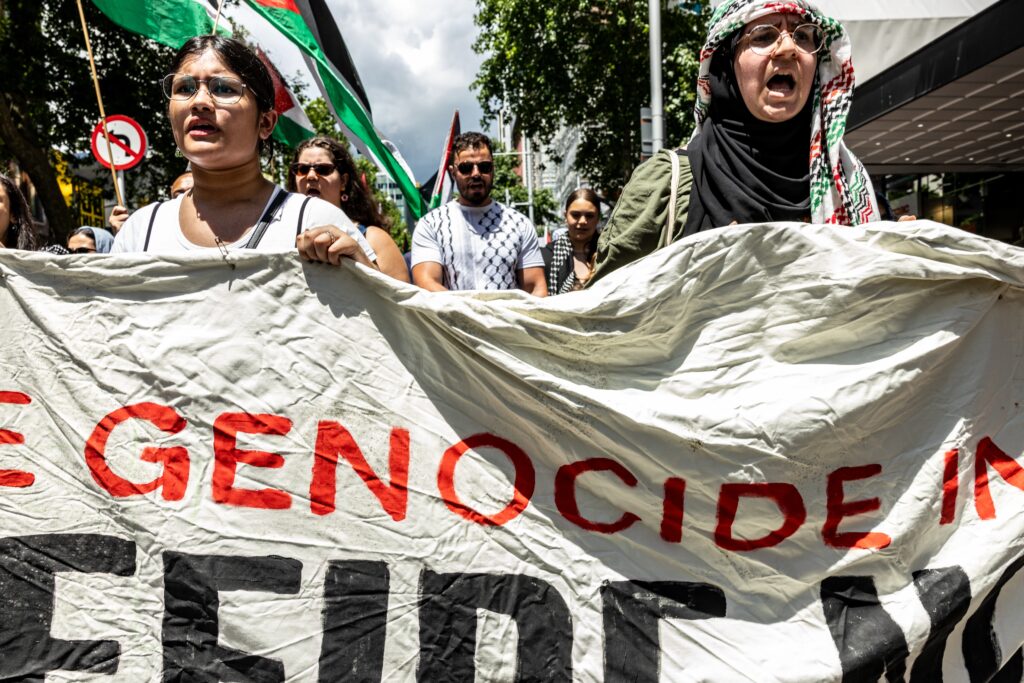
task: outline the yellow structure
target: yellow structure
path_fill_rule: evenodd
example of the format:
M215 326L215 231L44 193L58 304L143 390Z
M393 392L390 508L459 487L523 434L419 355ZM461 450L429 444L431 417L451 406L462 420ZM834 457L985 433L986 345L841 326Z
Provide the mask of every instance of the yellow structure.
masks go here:
M77 225L89 225L99 227L105 225L105 211L102 187L81 177L71 174L67 163L62 154L55 152L55 168L57 172L58 181L65 201L71 210Z

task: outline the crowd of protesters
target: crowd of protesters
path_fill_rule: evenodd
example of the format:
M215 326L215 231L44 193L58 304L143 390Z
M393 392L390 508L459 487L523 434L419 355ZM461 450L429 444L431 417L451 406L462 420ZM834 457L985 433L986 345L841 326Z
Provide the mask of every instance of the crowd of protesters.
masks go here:
M843 27L805 0L781 6L766 0L733 0L716 10L700 60L695 133L685 149L661 152L637 168L601 231L601 199L590 189L576 190L565 203L565 232L542 250L535 227L526 216L492 198L494 163L490 139L475 131L456 137L449 171L458 189L457 198L425 215L414 228L411 253L403 255L387 231L387 224L344 144L322 136L300 143L288 171L286 190L265 178L260 154L276 123L273 80L260 58L241 42L219 36L193 37L177 52L162 85L175 144L190 168L171 185L170 198L131 213L119 206L110 215L112 233L97 227L81 227L70 236L63 253L149 252L157 254L248 249L275 251L296 248L304 259L337 265L348 259L427 290L520 289L539 297L577 291L602 276L682 237L731 224L788 221L857 225L882 218L866 169L843 144L841 133L852 95L850 44ZM7 248L36 250L40 247L24 198L11 180L0 175L0 242Z

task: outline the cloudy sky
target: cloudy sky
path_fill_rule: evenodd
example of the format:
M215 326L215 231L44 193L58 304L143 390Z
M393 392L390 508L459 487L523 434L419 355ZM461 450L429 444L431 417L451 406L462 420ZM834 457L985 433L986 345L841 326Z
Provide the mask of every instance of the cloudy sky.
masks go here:
M470 49L477 33L473 20L475 0L451 0L441 3L418 0L328 0L368 94L377 128L398 146L420 182L427 180L436 170L446 132L455 108L460 111L463 130L479 129L480 107L470 87L482 59ZM307 70L297 51L285 41L266 41L266 48L282 72L289 76ZM261 20L240 10L234 18L245 26ZM316 93L309 76L307 93Z

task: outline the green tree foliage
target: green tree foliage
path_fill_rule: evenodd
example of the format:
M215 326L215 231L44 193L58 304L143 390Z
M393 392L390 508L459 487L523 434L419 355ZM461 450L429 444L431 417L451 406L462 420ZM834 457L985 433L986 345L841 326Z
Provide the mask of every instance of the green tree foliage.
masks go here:
M547 142L562 124L581 130L576 169L605 192L614 197L640 159L640 109L649 104L648 0L477 0L476 24L481 28L473 49L486 57L474 83L486 120L494 120L504 104L514 115L521 132ZM708 9L703 17L686 10L663 8L662 21L666 145L682 144L693 129L692 111L698 61Z
M61 152L72 167L92 163L89 134L100 118L76 1L3 0L0 4L0 132L0 155L17 161L33 182L47 215L54 241L62 241L73 226L73 218L61 195L53 162L55 149ZM124 114L138 120L147 133L150 151L142 165L128 172L130 199L138 203L165 193L168 183L185 168L184 160L174 158L175 147L165 113L165 103L157 82L167 71L173 51L143 37L126 32L109 21L91 2L83 3L107 114ZM112 182L108 175L102 176L112 197Z
M513 154L507 154L501 147L496 145L494 151L495 171L492 197L509 205L527 215L529 210L529 193L521 178L516 172L520 157ZM546 224L554 224L560 222L561 218L552 192L547 189L535 189L533 202L535 223L538 228Z

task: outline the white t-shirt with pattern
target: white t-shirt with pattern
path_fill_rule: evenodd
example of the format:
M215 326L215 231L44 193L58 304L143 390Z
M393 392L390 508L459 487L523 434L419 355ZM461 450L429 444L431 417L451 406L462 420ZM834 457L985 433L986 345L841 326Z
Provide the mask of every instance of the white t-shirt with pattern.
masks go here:
M442 264L443 283L449 290L505 290L518 288L516 272L521 269L544 266L534 225L528 218L519 212L493 200L484 207L469 207L455 200L426 214L418 223L412 238L411 266L429 262Z

